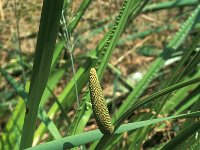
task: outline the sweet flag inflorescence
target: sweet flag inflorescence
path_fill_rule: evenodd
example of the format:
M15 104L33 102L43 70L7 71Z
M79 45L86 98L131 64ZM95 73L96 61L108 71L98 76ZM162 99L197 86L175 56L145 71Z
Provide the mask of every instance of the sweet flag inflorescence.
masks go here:
M97 76L96 71L94 68L91 68L90 73L89 85L90 91L90 95L91 99L92 107L94 114L94 116L97 122L97 124L100 130L103 134L112 134L114 130L114 126L111 124L111 120L107 106L99 81Z

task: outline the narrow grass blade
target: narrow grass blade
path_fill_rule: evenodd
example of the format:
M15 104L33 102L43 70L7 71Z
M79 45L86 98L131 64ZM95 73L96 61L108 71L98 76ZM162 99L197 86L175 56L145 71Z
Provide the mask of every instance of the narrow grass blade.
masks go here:
M25 101L27 97L27 93L23 90L23 88L20 84L16 82L14 78L8 74L6 70L1 67L0 68L0 72L5 78L12 87L13 87L17 94L19 94Z
M197 137L200 132L198 131L200 128L200 120L196 122L184 130L180 133L174 138L163 147L160 149L163 150L175 149L184 142L187 142L187 139L194 134L197 134ZM187 147L184 147L180 146L185 149Z
M31 83L29 91L28 98L26 106L26 111L24 123L22 133L21 141L20 145L20 149L31 147L33 139L36 120L38 112L38 109L43 92L46 86L50 70L53 54L53 52L55 45L57 35L59 26L59 22L61 15L63 0L53 1L54 0L46 1L44 0L41 17L39 31L38 36L34 61L32 74Z
M58 150L67 149L75 147L81 145L86 144L90 142L95 141L101 138L102 137L102 133L98 130L93 130L95 131L91 131L75 135L63 138L56 140L43 144L30 148L26 149L29 150L41 150L45 149ZM199 112L194 112L189 114L185 114L174 116L163 118L154 119L150 120L143 121L132 123L125 124L119 127L117 131L114 133L117 135L122 133L125 132L138 129L149 125L154 124L167 120L171 119L186 118L196 118L200 116L200 112L198 111Z
M25 109L25 103L24 98L22 101L23 95L23 93L27 93L29 86L29 82L27 82L26 87L26 91L21 92L17 92L21 97L18 101L16 106L14 110L12 112L11 117L8 121L5 128L4 132L2 136L3 137L3 141L6 140L10 142L7 142L9 146L9 149L14 149L14 147L18 146L19 148L19 138L21 135L22 125L24 117ZM48 84L50 89L53 89L62 76L64 72L65 71L61 68L56 72L51 74L50 79L49 77ZM50 95L49 91L46 88L43 94L40 105L43 106L43 105L49 97ZM10 76L9 75L9 80L10 78L12 82L11 85L14 84L15 87L17 84L15 80ZM7 146L6 142L3 143L4 147L8 147ZM22 89L22 85L21 85L17 88ZM51 124L53 124L52 120L48 122ZM51 127L47 128L51 131ZM45 120L40 120L43 122L45 122ZM44 110L43 111L45 114ZM18 147L17 149L19 149Z
M65 106L65 111L68 112L72 105L74 101L76 96L75 93L75 89L73 80L72 78L59 96L58 95L58 100L61 105L64 106ZM83 67L80 67L76 73L76 81L79 86L78 87L78 91L80 92L85 85L89 76L89 66L93 63L90 59ZM47 129L45 125L44 124L40 124L36 131L34 139L34 143L33 145L37 144L40 140L44 134ZM53 105L48 112L48 114L49 118L53 119L56 115L56 113L59 109L59 105L58 107L57 103L54 103Z
M1 140L0 149L4 150L14 149L15 146L19 147L16 149L19 149L20 142L21 130L23 126L24 115L25 111L25 104L23 99L21 98L19 98L19 99L14 111L13 111L12 115L8 121L5 128L3 133L0 137Z
M40 107L39 110L38 114L40 119L44 121L43 122L46 126L54 138L57 139L61 138L61 135L58 130L56 126L50 119L47 115L45 111L44 112L44 108Z
M157 3L147 5L143 10L143 12L155 11L163 9L167 9L177 7L189 6L193 6L197 4L198 4L198 0L175 0L173 1L169 1Z
M190 102L190 99L183 104L182 103L185 98L190 95L190 91L192 90L192 91L196 89L199 85L198 84L196 85L191 85L184 88L183 88L175 93L169 98L164 106L164 107L161 112L162 114L166 114L172 112L173 110L177 110L174 112L177 113L177 115L180 110L175 109L178 108L178 105L182 104L181 106L182 110L185 106L184 106L185 104ZM194 77L199 77L200 75L200 70L193 76ZM187 80L189 78L191 78L189 77L187 78L185 79Z
M200 5L198 5L191 15L185 22L180 29L176 34L170 41L169 43L165 48L163 53L151 64L150 68L143 78L134 90L134 91L131 92L123 103L120 107L118 111L115 116L114 120L115 120L128 108L137 101L137 100L149 84L160 70L163 67L166 60L170 58L171 54L180 46L186 37L187 35L196 23L199 17L200 13Z
M115 128L115 130L117 130L121 123L133 113L134 111L142 106L143 106L148 103L149 103L159 97L166 94L178 89L182 88L191 84L198 83L200 82L200 77L193 79L186 82L179 83L164 89L156 93L155 93L144 100L140 102L137 103L127 110L114 124ZM103 148L108 141L112 136L113 135L104 135L99 142L96 148L99 149Z

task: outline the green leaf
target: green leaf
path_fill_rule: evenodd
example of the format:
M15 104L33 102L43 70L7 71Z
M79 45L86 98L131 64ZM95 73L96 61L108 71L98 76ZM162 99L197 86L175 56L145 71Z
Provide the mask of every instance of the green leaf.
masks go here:
M128 109L127 110L114 124L115 128L115 130L117 130L121 123L127 118L136 110L140 108L142 106L151 102L157 98L161 96L169 93L180 88L182 88L191 84L197 83L200 82L200 77L193 79L186 82L179 83L166 88L160 91L153 94L144 100L140 102L137 103L130 108ZM112 136L113 135L104 135L99 142L96 148L103 148L105 145L109 140Z
M86 144L90 142L95 141L101 138L102 137L102 133L98 130L94 130L92 131L86 132L75 135L74 135L56 140L30 148L26 149L29 150L42 150L44 149L59 150L72 148L81 145ZM198 111L199 112L194 112L189 114L185 114L174 116L163 118L154 119L150 120L143 121L132 123L125 124L120 126L115 133L117 135L122 133L125 132L138 129L149 125L161 122L167 120L171 119L186 118L195 118L200 116L200 112Z
M143 10L143 12L146 12L159 10L172 8L176 7L191 6L198 4L198 0L180 0L182 1L178 0L172 0L174 1L169 1L157 3L147 5Z
M179 31L176 34L170 41L169 43L165 48L163 53L151 64L150 68L143 78L133 91L131 92L123 103L115 115L116 120L127 108L128 108L138 100L138 99L144 91L151 81L152 81L163 66L167 59L169 59L171 55L182 43L186 37L187 35L196 23L199 17L200 13L200 5L198 5L191 15L181 27Z
M20 148L21 149L27 148L32 146L32 144L34 133L36 120L39 106L42 95L46 86L50 70L53 54L53 52L55 45L57 35L59 26L59 22L61 15L62 10L63 0L53 1L46 1L44 0L41 17L39 30L34 61L30 87L26 107L26 111L24 123L22 133Z
M200 120L196 122L184 130L169 142L163 147L162 146L161 150L178 149L176 148L179 147L179 144L182 148L187 149L186 147L182 147L181 144L188 141L187 140L187 139L194 134L196 134L197 138L199 133L200 133L199 128L200 130ZM193 149L191 146L190 149ZM198 142L199 144L199 141Z

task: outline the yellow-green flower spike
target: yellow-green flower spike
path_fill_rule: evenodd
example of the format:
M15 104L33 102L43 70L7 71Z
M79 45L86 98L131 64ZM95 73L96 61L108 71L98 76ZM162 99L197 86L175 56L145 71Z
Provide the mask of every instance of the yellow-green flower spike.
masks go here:
M89 86L90 90L90 94L92 106L93 111L94 115L95 118L100 131L104 134L112 134L114 130L114 126L111 124L111 120L107 106L99 81L97 76L96 71L94 68L91 68L90 73Z

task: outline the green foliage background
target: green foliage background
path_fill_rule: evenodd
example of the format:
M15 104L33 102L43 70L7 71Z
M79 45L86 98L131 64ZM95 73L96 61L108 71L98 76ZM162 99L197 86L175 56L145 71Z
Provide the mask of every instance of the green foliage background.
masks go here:
M15 14L17 35L17 40L16 56L1 43L0 47L6 54L19 59L14 64L7 62L2 63L0 70L2 83L0 97L2 97L0 106L1 110L0 115L6 118L1 120L0 149L67 149L71 148L76 149L139 149L198 149L200 145L199 131L200 125L199 119L200 115L200 52L199 48L200 40L200 5L198 0L176 0L160 2L151 0L131 0L119 1L120 5L114 9L115 13L106 14L109 19L99 18L97 23L93 22L91 18L87 19L90 26L87 30L88 36L83 35L85 28L83 24L84 16L92 14L92 10L97 10L102 16L103 12L92 6L99 6L100 1L82 0L73 15L71 10L76 2L64 0L44 0L42 4L40 23L38 31L35 52L30 55L34 60L22 52L20 30L20 9L16 9L21 4L15 1L13 5ZM115 134L103 134L94 128L95 124L90 99L90 94L88 88L89 71L91 67L95 67L102 87L114 87L111 95L105 94L112 121L115 127ZM134 58L130 60L131 68L122 59L129 58L133 52ZM93 43L93 48L88 48L91 42L95 40L96 35L104 37ZM140 79L136 79L131 76L132 72L140 74ZM141 65L135 67L134 63L140 60ZM130 78L124 74L124 70L129 73ZM143 17L147 22L137 20ZM146 61L145 68L142 61ZM113 0L105 3L113 3ZM156 14L157 18L151 17ZM12 110L7 109L12 106ZM168 12L169 16L164 14Z

